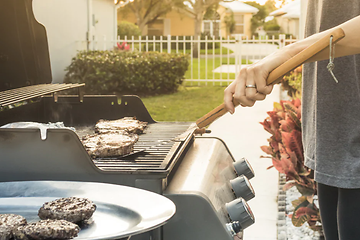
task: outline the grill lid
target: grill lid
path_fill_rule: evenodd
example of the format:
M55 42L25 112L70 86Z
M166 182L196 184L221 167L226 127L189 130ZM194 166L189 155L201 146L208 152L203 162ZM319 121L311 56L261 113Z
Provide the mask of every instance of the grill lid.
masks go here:
M0 0L0 32L1 36L0 53L0 91L38 84L51 83L52 79L48 46L46 31L43 25L39 24L35 19L32 7L32 0Z

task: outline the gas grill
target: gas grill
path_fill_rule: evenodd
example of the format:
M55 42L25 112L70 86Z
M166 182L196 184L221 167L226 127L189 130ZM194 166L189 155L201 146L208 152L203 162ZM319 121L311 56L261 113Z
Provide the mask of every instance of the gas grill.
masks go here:
M35 128L0 128L0 182L21 181L68 181L95 182L117 184L143 189L166 196L176 204L176 213L167 224L154 230L130 237L136 240L197 240L201 239L212 240L231 240L236 232L238 237L242 237L242 230L254 222L254 218L246 201L254 197L254 192L248 180L255 175L246 160L235 161L226 145L221 139L196 135L191 122L155 122L139 97L127 95L120 98L110 95L84 96L81 90L84 84L51 84L51 74L45 28L35 21L32 11L32 0L0 0L0 32L10 34L2 34L5 44L0 45L0 125L17 122L26 122L51 123L62 122L65 126L75 128L75 131L67 128L49 129L45 133ZM99 119L114 120L125 117L134 117L139 120L148 122L148 126L135 145L135 151L146 150L126 157L96 158L90 157L80 140L83 135L93 133L95 124ZM79 95L62 95L58 93L70 89L79 89ZM27 41L17 41L13 39L27 39Z

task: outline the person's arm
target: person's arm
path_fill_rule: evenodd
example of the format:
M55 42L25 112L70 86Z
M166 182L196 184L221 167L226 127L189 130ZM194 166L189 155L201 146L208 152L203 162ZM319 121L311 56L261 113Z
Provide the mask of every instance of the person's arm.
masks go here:
M224 90L224 102L227 110L232 114L235 110L233 100L239 103L243 106L253 106L257 100L264 100L267 94L271 93L273 85L266 86L266 80L270 72L280 65L324 36L330 31L332 31L336 28L342 28L345 34L343 39L336 43L335 57L339 57L344 56L358 54L360 53L360 15L350 20L333 28L320 33L315 34L309 37L289 45L280 50L273 53L260 61L249 66L241 69L239 74L235 80ZM329 51L328 48L313 56L306 62L310 62L328 59L329 57Z

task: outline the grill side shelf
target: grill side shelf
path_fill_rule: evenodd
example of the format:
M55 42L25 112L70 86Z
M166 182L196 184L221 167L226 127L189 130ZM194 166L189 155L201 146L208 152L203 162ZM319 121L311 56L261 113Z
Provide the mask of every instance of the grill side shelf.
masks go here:
M0 108L16 104L21 102L50 94L54 94L55 102L57 99L57 92L71 89L75 88L79 88L79 97L81 102L83 95L82 88L86 85L83 83L80 84L44 84L34 85L8 90L0 92Z

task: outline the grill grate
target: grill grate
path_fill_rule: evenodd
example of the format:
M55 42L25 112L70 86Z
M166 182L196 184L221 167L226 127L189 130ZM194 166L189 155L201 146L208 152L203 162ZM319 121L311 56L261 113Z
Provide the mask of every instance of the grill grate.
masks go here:
M86 84L40 84L38 85L33 85L25 87L19 88L3 91L0 92L0 106L1 108L7 106L22 102L31 99L60 91L76 88L82 87Z
M179 140L170 141L180 135L181 135L189 129L191 123L157 122L148 125L143 134L139 135L139 141L135 144L134 149L135 151L150 147L146 152L141 152L137 154L126 157L122 159L116 158L100 158L93 159L96 166L105 171L122 171L126 170L147 171L163 171L168 169L171 163L173 163L178 154L176 154L186 146L186 143L192 135L191 131Z

